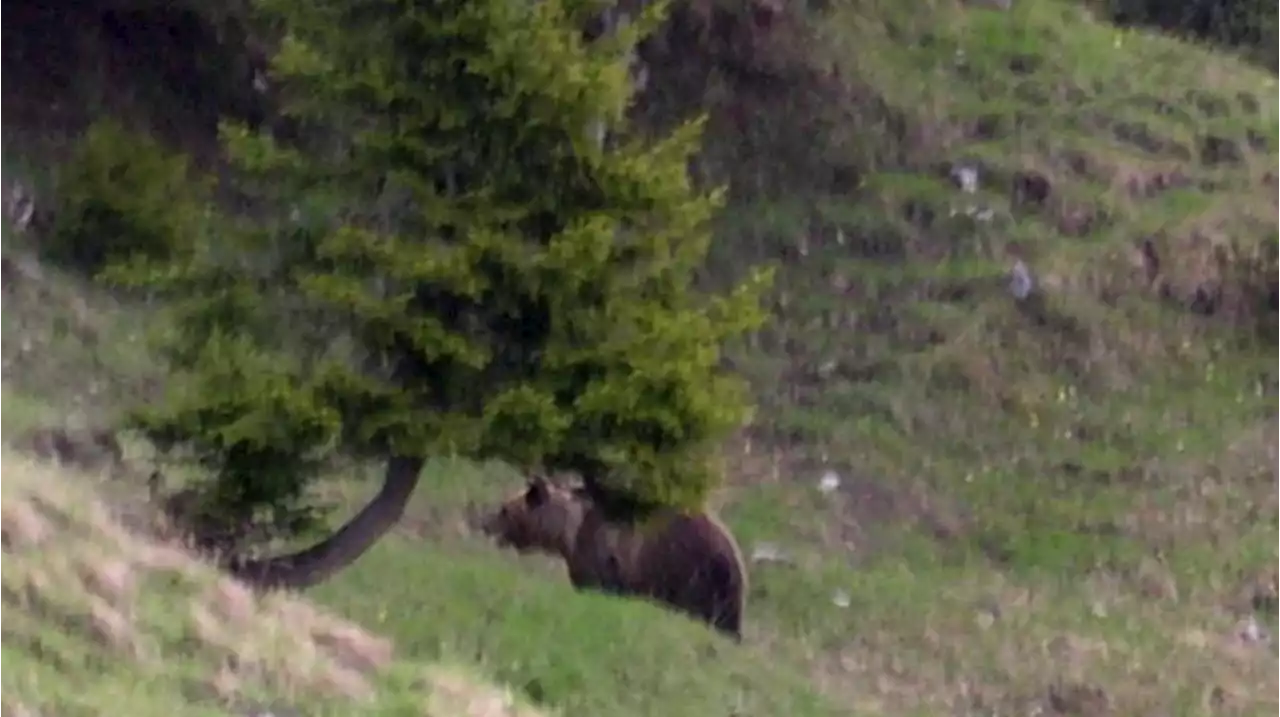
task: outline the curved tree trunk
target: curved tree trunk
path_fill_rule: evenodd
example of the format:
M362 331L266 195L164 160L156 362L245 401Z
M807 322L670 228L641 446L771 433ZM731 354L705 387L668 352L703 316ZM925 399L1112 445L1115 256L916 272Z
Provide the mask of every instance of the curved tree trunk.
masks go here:
M394 456L388 459L383 485L379 492L361 511L330 537L304 550L292 554L256 560L237 561L227 566L232 575L259 589L287 589L300 590L320 583L352 564L382 538L401 518L408 501L418 484L425 461L418 457Z

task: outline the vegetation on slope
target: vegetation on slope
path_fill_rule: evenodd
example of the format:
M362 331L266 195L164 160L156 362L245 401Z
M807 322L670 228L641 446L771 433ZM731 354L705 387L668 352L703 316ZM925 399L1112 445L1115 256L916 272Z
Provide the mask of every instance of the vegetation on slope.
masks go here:
M3 504L4 571L3 711L7 715L84 715L127 714L145 716L255 714L345 715L354 712L384 715L537 715L510 695L474 678L471 672L451 666L416 664L397 658L392 643L299 600L280 595L262 598L176 547L151 541L122 527L109 506L86 489L87 476L68 475L6 450L4 457Z
M761 435L779 437L889 484L926 483L993 520L974 534L996 554L1004 543L1060 534L1088 562L1094 540L1081 537L1075 507L1057 516L1057 506L1107 505L1123 513L1148 487L1129 477L1192 443L1211 451L1233 420L1252 427L1274 403L1275 291L1275 109L1261 101L1275 80L1234 61L1156 35L1118 30L1065 3L1021 3L1011 11L965 10L944 2L908 11L888 2L837 4L823 20L834 76L873 100L842 108L851 127L873 127L846 150L814 141L823 166L859 168L853 187L805 189L819 159L779 152L792 162L750 164L750 155L773 156L774 147L745 147L727 132L716 152L742 151L743 165L763 178L763 190L742 189L726 220L723 264L779 257L777 319L739 360L763 396ZM756 118L775 138L800 136L802 119L782 109ZM1024 302L1010 296L1009 275L1021 261L1037 285ZM1179 414L1218 405L1219 422L1186 426ZM1261 458L1242 480L1266 493L1269 469ZM976 179L972 192L958 186L964 169ZM1203 150L1208 146L1230 147L1230 160Z
M864 171L846 189L797 195L778 188L802 186L817 164L745 164L759 178L729 215L734 259L751 261L743 246L783 259L777 282L781 317L740 360L766 397L748 468L776 475L805 475L807 485L769 485L768 499L750 503L752 518L770 526L752 534L783 543L809 541L868 565L905 569L926 585L921 566L990 564L1025 589L1069 603L1063 583L1104 580L1145 609L1178 604L1191 615L1248 617L1274 588L1276 521L1275 423L1276 127L1272 77L1224 57L1149 33L1118 30L1065 3L1019 2L1009 11L863 2L834 5L824 21L833 71L861 101L845 109L847 126L871 129L844 154L809 137L826 166L852 165ZM1154 703L1195 712L1199 677L1140 699L1126 683L1098 674L1090 679L1122 713L1139 713ZM808 136L788 106L756 120L775 138ZM826 469L841 475L845 490L815 513L810 487ZM1035 277L1040 294L1020 303L1010 295L1009 275L1020 259ZM1007 665L996 670L1003 700L1034 679ZM764 147L744 147L743 156L801 158ZM964 191L956 170L973 169L976 191ZM1156 662L1169 670L1177 658L1168 653ZM726 131L723 153L740 148ZM1268 607L1256 617L1275 624ZM1105 594L1094 584L1080 596Z
M706 274L711 283L734 279L743 265L778 263L774 322L733 357L762 403L754 425L728 453L735 467L718 505L755 561L747 643L740 668L701 656L702 634L662 615L628 638L643 646L638 658L597 640L601 625L650 611L640 606L576 595L540 562L495 555L459 525L470 504L498 497L513 483L509 469L432 465L398 533L313 598L392 635L415 660L476 654L490 674L552 707L596 707L613 698L638 715L668 697L662 708L778 715L813 705L799 678L852 714L1271 714L1276 708L1275 577L1277 529L1276 376L1275 78L1231 57L1155 34L1115 28L1071 3L1025 0L1006 12L938 1L912 4L860 0L804 10L725 2L700 4L672 19L662 40L641 49L652 74L636 115L659 128L701 106L710 112L707 146L694 169L731 183L731 196ZM100 326L97 349L27 316L65 310L46 302L6 315L6 376L45 403L68 383L56 365L146 367L120 358L120 334ZM352 506L367 496L362 484L337 474L317 488L321 496ZM39 338L19 373L9 363L12 325ZM1007 275L1020 259L1038 288L1021 302L1010 295ZM52 273L50 294L89 298ZM570 617L590 633L565 635L554 621ZM425 621L407 604L451 619ZM562 637L567 661L547 645ZM762 685L741 701L742 683Z

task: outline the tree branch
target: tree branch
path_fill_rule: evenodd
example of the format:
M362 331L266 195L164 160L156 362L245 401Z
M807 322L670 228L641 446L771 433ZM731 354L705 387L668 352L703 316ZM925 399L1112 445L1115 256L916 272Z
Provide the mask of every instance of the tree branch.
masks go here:
M234 561L227 566L232 575L259 589L282 589L301 590L318 584L352 564L371 548L401 519L408 501L417 487L425 460L419 457L393 456L388 459L383 485L378 494L357 514L330 537L308 548L292 554L256 560Z

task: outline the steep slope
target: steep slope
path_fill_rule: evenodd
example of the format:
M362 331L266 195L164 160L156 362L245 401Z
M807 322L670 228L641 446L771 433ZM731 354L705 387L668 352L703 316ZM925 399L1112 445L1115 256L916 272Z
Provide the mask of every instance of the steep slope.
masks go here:
M397 659L392 642L331 616L302 601L285 597L259 598L172 546L151 542L126 530L85 486L91 478L63 474L5 450L3 492L4 589L3 708L5 715L218 715L233 711L240 714L343 714L494 715L537 715L505 693L452 666L414 664Z
M780 264L776 324L736 356L735 366L754 377L763 401L758 420L744 439L729 516L748 541L782 546L796 563L820 568L800 579L763 568L772 604L789 631L821 644L835 682L857 684L848 693L897 695L899 707L1020 709L1031 704L1086 715L1103 703L1118 712L1253 713L1270 709L1275 655L1254 637L1275 628L1276 504L1276 146L1275 77L1228 56L1152 33L1117 29L1070 2L1026 0L1003 10L940 0L910 4L863 0L768 12L763 4L718 3L739 34L706 52L703 77L687 62L661 94L711 87L713 132L707 162L732 174L736 198L717 247L716 271L762 260ZM1213 644L1237 656L1210 665L1189 644ZM1013 275L1028 273L1034 291L1017 299ZM655 51L655 77L676 65Z
M1274 419L1276 323L1276 141L1275 78L1237 60L1150 33L1116 29L1071 3L1030 0L1003 12L940 1L907 5L864 0L832 4L822 13L753 26L763 76L735 75L736 98L756 96L751 133L733 133L736 107L712 105L717 125L709 155L733 170L737 199L719 243L719 271L759 260L781 263L776 325L739 356L738 367L756 378L764 402L756 435L780 450L840 463L889 483L921 483L995 516L978 530L989 554L1008 553L1020 536L1076 534L1078 516L1053 506L1141 501L1158 458L1217 449L1228 435L1266 429ZM1264 498L1275 478L1264 456L1227 482ZM1025 273L1033 290L1024 300L1013 296L1012 273ZM1192 409L1209 420L1187 423Z

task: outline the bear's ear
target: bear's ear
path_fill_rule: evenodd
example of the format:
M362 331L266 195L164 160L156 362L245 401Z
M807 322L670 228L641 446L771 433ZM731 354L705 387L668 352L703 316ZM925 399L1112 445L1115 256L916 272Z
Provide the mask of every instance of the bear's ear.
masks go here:
M545 478L540 476L537 476L530 479L525 496L526 505L530 508L537 508L547 501L549 491L549 487Z

